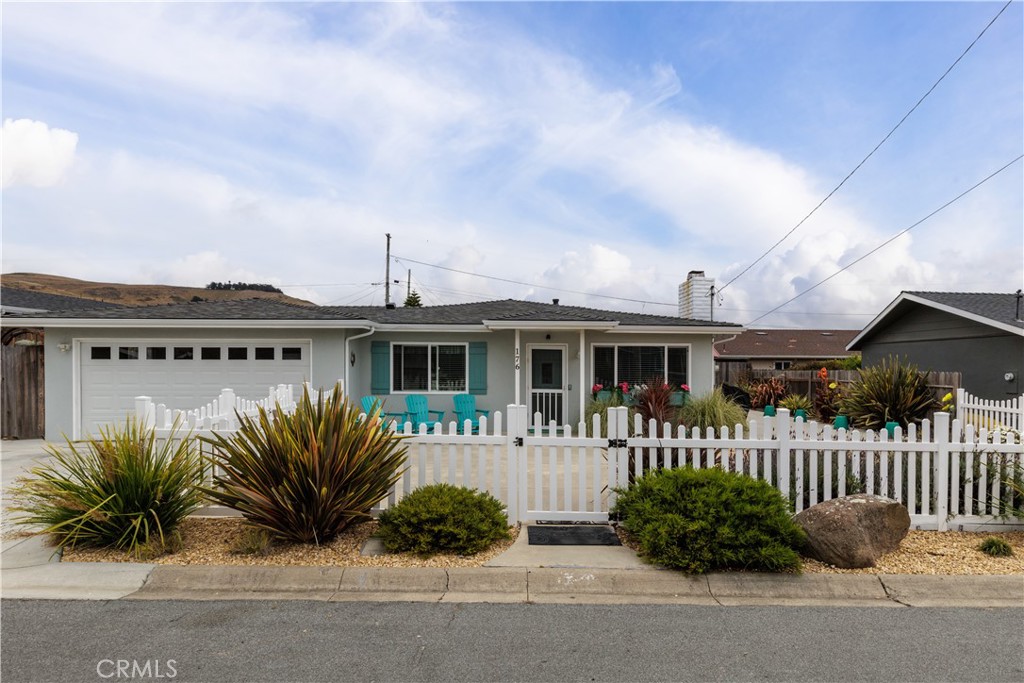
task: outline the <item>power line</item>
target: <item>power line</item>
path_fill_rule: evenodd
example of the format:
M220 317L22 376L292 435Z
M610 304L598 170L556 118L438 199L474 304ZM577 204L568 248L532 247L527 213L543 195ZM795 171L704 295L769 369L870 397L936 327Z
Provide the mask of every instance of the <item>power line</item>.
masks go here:
M896 131L935 89L981 38L1011 3L1014 0L1008 0L1006 3L977 36L937 80L885 136L843 179L838 185L834 188L801 220L766 251L718 290L719 294L745 274L766 257L777 247L798 229L848 181Z
M821 285L870 256L898 238L907 233L915 227L923 223L943 210L958 201L1014 164L1022 159L1024 155L1020 155L968 189L958 195L913 224L902 230L869 251L812 286L746 324L748 326L753 324L773 313L806 294L812 291Z
M400 263L407 262L465 275L547 290L581 295L585 296L637 303L672 307L676 307L678 303L670 303L600 294L590 292L560 288L476 273L433 264L395 255L393 258Z

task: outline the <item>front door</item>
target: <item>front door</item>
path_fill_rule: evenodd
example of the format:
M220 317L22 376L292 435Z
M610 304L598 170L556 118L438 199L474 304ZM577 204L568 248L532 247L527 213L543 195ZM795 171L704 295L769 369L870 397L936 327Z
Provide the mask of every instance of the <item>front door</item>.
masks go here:
M530 351L530 369L531 423L535 418L535 414L540 413L542 417L541 421L544 426L552 421L561 426L564 421L565 387L565 347L557 346L533 346Z

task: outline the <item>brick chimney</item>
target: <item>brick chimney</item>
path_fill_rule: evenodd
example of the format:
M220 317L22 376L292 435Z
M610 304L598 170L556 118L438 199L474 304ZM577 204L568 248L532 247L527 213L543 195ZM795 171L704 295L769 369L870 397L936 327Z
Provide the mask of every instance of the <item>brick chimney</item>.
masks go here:
M679 284L678 293L679 316L683 318L703 320L712 320L712 303L710 295L711 289L715 283L714 278L706 277L704 271L690 271L685 282Z

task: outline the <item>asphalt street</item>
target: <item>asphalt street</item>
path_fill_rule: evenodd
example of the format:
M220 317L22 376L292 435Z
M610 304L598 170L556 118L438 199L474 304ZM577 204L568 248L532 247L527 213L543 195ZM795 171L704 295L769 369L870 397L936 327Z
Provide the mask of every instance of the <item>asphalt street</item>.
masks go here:
M1024 649L1021 638L1024 609L800 607L718 607L687 605L577 605L234 601L112 601L108 602L3 600L0 650L3 682L137 680L212 681L802 681L1024 681Z

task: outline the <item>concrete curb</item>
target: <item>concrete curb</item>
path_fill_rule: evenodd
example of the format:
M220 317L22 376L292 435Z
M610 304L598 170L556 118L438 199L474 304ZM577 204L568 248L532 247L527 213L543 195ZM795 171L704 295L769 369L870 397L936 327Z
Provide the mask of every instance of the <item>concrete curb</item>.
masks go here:
M39 567L3 570L4 597L46 599L382 601L571 604L691 604L717 606L766 605L799 606L943 607L1024 607L1024 576L786 575L731 573L690 576L663 570L621 570L562 568L392 568L184 566L133 564L54 563Z

